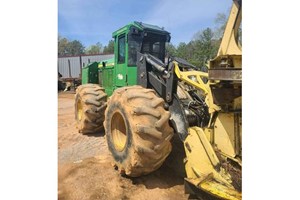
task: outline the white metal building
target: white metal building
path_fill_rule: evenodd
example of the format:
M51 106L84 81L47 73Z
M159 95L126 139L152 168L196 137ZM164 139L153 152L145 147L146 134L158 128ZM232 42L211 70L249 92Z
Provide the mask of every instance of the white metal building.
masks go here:
M114 54L99 54L97 55L86 55L74 56L70 56L58 57L58 71L62 76L62 78L79 78L80 76L81 68L85 66L89 63L94 62L98 62L104 60L109 59L114 57Z

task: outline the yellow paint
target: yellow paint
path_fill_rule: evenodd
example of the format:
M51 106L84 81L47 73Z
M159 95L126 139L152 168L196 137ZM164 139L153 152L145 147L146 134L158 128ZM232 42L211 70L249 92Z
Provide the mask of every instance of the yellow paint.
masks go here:
M199 187L200 187L204 190L212 194L225 199L232 200L241 200L242 198L242 194L231 188L229 188L215 181L205 181L201 183L200 183Z
M179 79L185 82L190 85L194 86L197 89L201 90L205 96L206 96L205 101L209 108L209 112L212 113L216 111L220 110L220 107L213 103L213 98L212 93L210 87L208 83L204 83L201 77L206 78L208 77L208 73L203 72L199 71L180 71L178 64L178 63L174 61L175 69L175 73Z
M214 142L215 142L217 148L222 152L232 157L235 157L235 145L234 128L234 114L232 113L219 113L215 123L215 130L214 128L215 134L215 138Z
M241 199L242 194L235 190L231 184L232 180L230 175L225 172L225 171L221 166L219 171L215 170L218 169L220 163L218 158L216 155L214 150L202 129L198 127L190 127L188 130L189 134L188 135L184 142L184 146L186 154L185 165L186 172L187 176L187 181L193 184L200 189L217 196L225 199L236 200Z
M111 131L112 139L114 146L117 151L123 151L126 145L127 137L127 130L124 119L121 113L117 112L116 112L113 114L112 121L116 123L112 123L111 127Z
M201 189L222 199L238 200L242 199L242 194L233 188L231 175L226 170L219 165L220 162L216 156L215 150L219 152L223 157L234 161L241 165L241 158L235 155L241 155L241 132L242 128L241 121L241 114L236 113L234 114L226 111L220 112L221 108L213 102L213 98L211 90L211 86L216 85L221 88L226 85L220 80L209 81L205 84L201 78L208 77L208 73L196 71L180 71L178 63L174 62L175 66L175 73L180 80L185 83L194 87L200 91L205 95L205 101L208 106L211 117L208 127L203 130L198 127L190 127L188 130L189 133L184 142L184 146L186 154L185 163L186 172L187 176L186 180ZM238 1L234 0L230 15L228 19L225 31L216 58L209 61L209 69L225 68L222 70L233 67L241 70L242 66L242 48L237 39L238 28L240 27L242 12L241 6ZM239 111L242 107L242 98L240 97L233 100L230 107ZM240 82L233 82L233 86L240 86ZM217 118L212 118L213 114L217 112Z
M203 130L205 134L206 137L210 143L213 143L214 141L214 134L213 129L212 129L207 128Z
M237 43L237 37L239 26L241 22L242 16L242 7L236 2L234 2L232 6L231 10L222 39L218 52L217 56L228 55L242 55L241 45Z
M178 78L186 82L191 85L192 85L198 89L202 90L206 96L208 93L208 89L209 91L208 85L207 85L202 81L201 77L209 78L208 77L208 73L197 71L180 71L179 67L177 62L174 62L175 66L175 74L176 74Z
M114 63L109 63L104 66L108 67L114 66ZM102 68L103 66L102 62L101 64L100 62L98 65L98 68Z
M77 104L77 118L80 122L81 121L83 113L83 109L81 100L79 100Z
M226 26L218 52L216 57L213 59L209 61L209 68L211 69L220 67L220 63L225 60L229 62L229 61L232 62L232 67L238 68L242 68L242 48L241 44L238 43L238 30L239 30L242 18L242 6L235 0L234 0Z

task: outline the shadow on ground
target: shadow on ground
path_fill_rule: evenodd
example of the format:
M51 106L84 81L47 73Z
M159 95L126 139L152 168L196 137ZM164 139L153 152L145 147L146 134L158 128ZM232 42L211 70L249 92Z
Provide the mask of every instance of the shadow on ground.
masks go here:
M186 176L184 167L183 160L185 156L183 147L182 143L178 137L174 136L172 140L172 151L166 160L161 167L157 170L148 175L142 176L143 177L132 178L128 178L132 180L132 184L136 185L143 184L148 189L158 188L163 189L169 188L173 187L177 185L183 185L184 181L184 177Z

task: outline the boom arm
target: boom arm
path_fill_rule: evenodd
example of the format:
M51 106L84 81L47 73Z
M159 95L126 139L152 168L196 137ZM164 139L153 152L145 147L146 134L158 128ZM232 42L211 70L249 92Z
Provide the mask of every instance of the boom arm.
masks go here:
M226 26L222 40L222 41L219 48L217 56L228 55L241 55L242 53L241 49L242 47L241 46L238 42L238 30L240 26L242 17L241 0L234 0L229 17Z

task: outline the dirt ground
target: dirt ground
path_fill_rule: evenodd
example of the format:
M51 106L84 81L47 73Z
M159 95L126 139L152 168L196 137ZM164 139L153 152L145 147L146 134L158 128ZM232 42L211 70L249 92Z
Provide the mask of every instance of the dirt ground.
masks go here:
M148 175L137 178L122 177L114 168L112 159L106 144L104 132L92 135L81 135L76 129L74 115L74 92L58 93L58 200L72 200L115 199L146 200L150 199L169 200L180 200L189 199L189 195L184 194L184 188L183 184L184 176L184 170L182 162L183 156L183 151L182 146L175 144L180 143L176 138L172 140L174 146L180 146L180 148L173 148L172 152L160 169Z

